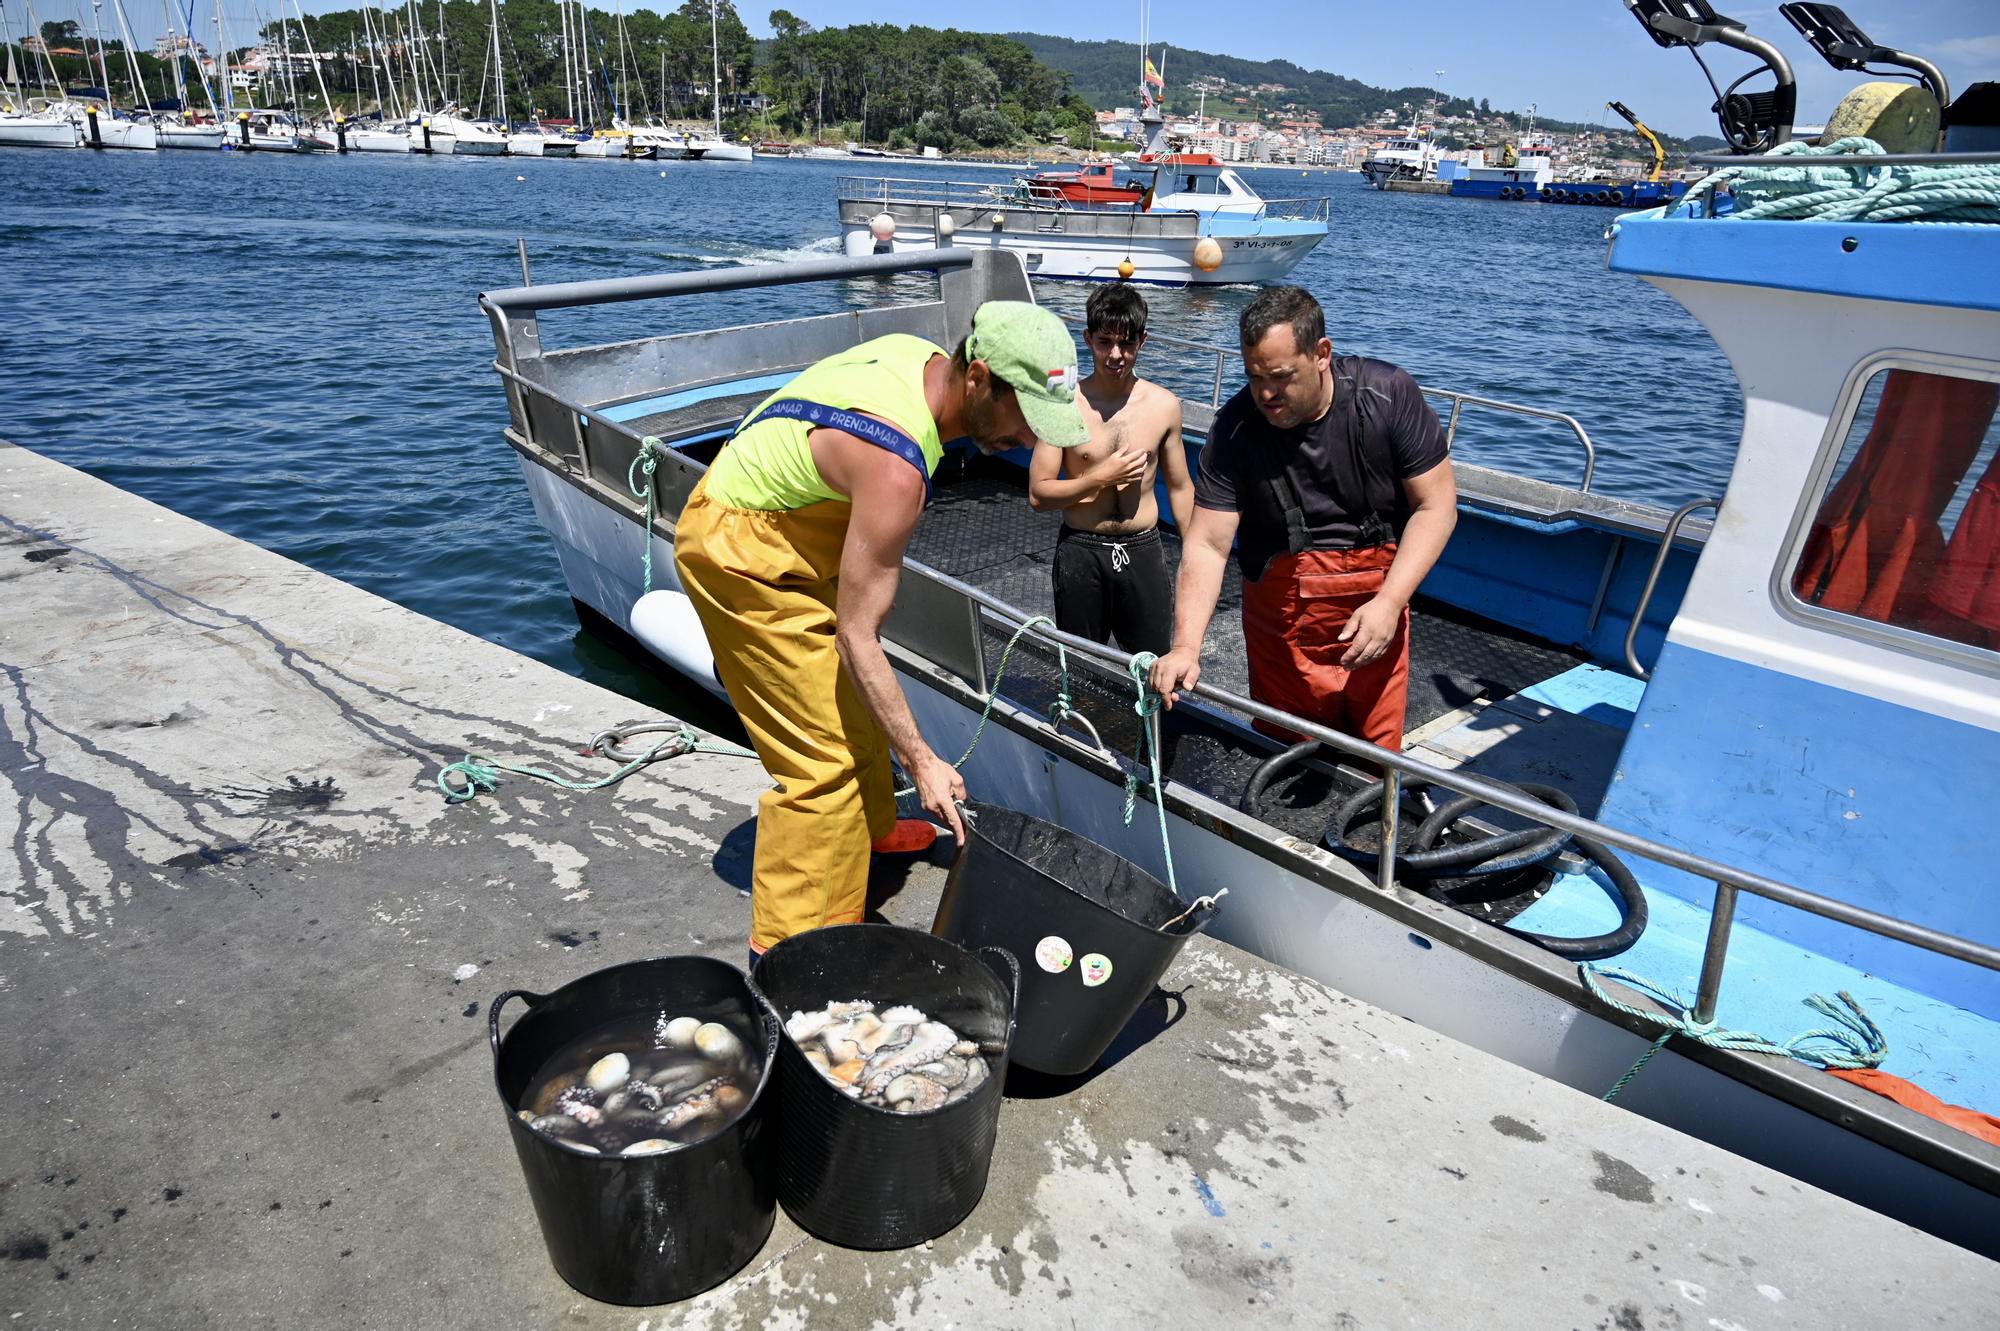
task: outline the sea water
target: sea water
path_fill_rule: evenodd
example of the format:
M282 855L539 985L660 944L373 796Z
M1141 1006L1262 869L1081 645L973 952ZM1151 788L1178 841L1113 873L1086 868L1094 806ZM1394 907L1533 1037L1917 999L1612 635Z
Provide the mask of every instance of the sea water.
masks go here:
M699 722L723 723L696 689L675 689L655 663L580 628L549 541L536 524L515 455L501 438L507 410L477 292L520 283L516 239L525 239L537 282L690 270L836 254L835 181L868 164L770 160L747 164L166 152L95 154L0 149L0 435L406 606ZM1331 194L1332 233L1293 275L1324 301L1336 350L1376 355L1405 366L1426 383L1573 413L1598 443L1598 489L1671 506L1723 485L1742 413L1731 371L1704 331L1666 296L1602 263L1610 210L1377 193L1351 175L1245 170L1266 197ZM779 288L545 316L544 343L562 346L922 298L923 278ZM1459 457L1572 483L1582 454L1566 428L1468 410L1460 425ZM1147 289L1154 331L1233 347L1236 319L1255 288ZM1005 182L1001 172L897 162L891 173ZM1090 285L1037 283L1038 299L1080 314ZM1204 402L1213 388L1212 358L1168 381ZM1163 370L1163 347L1142 353L1140 373ZM1242 382L1232 356L1225 360L1224 394Z

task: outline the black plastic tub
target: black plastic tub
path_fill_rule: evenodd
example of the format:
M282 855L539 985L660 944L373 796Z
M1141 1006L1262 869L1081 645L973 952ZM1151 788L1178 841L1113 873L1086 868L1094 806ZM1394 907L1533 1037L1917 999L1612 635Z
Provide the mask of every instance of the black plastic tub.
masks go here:
M1042 1073L1073 1076L1093 1068L1191 937L1213 917L1210 906L1191 910L1165 884L1099 844L1021 812L994 805L969 804L965 845L951 868L932 932L969 948L1000 946L1020 959L1021 985L1012 1063Z
M820 1009L830 1002L872 998L880 1007L911 1004L967 1037L1002 1049L988 1058L990 1076L966 1098L925 1114L902 1114L854 1100L823 1078L788 1036L778 1040L776 1184L779 1203L800 1227L829 1242L856 1249L881 1250L910 1246L946 1233L971 1214L984 1192L996 1137L1018 982L1014 958L991 948L977 954L923 932L889 925L860 924L823 927L785 939L761 956L754 981L779 1014Z
M560 1276L582 1294L609 1303L646 1306L684 1299L711 1288L741 1269L761 1249L774 1224L772 1113L768 1089L782 1028L740 969L706 957L666 957L623 964L587 975L546 996L513 989L496 997L489 1014L496 1086L552 1263ZM663 1014L692 1016L728 1025L760 1059L754 1088L744 1112L714 1136L658 1154L635 1157L587 1155L537 1133L516 1115L523 1097L549 1058L572 1042L623 1018ZM530 1008L502 1035L501 1008L518 996Z

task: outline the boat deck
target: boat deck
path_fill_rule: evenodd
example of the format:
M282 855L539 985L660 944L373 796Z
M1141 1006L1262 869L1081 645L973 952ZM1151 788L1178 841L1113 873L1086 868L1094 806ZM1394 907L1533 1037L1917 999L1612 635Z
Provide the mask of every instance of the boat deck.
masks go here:
M594 776L572 753L580 737L642 713L633 703L132 497L81 473L0 443L0 572L13 613L0 618L0 770L11 795L0 881L0 987L15 1018L0 1027L0 1058L21 1072L0 1088L0 1213L7 1234L8 1306L22 1326L168 1326L680 1327L1050 1326L1078 1317L1197 1329L1244 1317L1329 1326L1990 1326L2000 1266L1219 944L1195 940L1095 1076L1078 1084L1011 1079L986 1196L965 1224L921 1249L859 1254L812 1240L783 1217L757 1259L719 1288L673 1310L609 1308L575 1295L550 1270L490 1078L483 1012L506 987L545 991L601 966L669 952L740 960L754 800L766 782L756 764L708 755L657 765L608 792L574 795L514 777L468 806L446 808L432 780L468 749ZM926 864L877 881L883 917L925 925L943 874Z

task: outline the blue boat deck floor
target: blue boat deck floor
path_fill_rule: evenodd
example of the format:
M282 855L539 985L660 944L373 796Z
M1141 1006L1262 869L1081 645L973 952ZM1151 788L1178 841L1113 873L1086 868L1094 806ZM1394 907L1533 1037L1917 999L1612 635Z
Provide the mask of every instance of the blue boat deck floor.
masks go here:
M1731 934L1716 1020L1726 1029L1758 1033L1780 1044L1801 1032L1829 1026L1829 1019L1803 1005L1808 995L1850 992L1883 1031L1889 1051L1883 1070L1911 1080L1947 1101L1990 1111L2000 1107L2000 1023L1805 949L1738 921ZM1616 774L1618 752L1644 687L1639 680L1586 664L1489 705L1411 747L1433 763L1510 781L1537 780L1569 789L1590 814ZM1645 888L1648 866L1628 860L1646 893L1650 916L1647 930L1630 950L1604 963L1690 999L1696 987L1710 918L1710 909L1663 890ZM1588 937L1617 927L1619 907L1594 875L1574 870L1558 876L1547 892L1511 919L1514 928L1561 937Z

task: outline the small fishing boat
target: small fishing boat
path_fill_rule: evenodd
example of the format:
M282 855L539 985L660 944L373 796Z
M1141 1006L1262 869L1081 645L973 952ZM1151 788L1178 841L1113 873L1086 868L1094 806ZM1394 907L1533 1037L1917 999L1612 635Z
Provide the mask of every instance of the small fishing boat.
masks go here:
M1090 163L1071 172L1038 172L1025 178L1031 196L1072 205L1138 205L1145 196L1147 185L1129 180L1120 181L1116 177L1113 163Z
M1208 155L1165 152L1144 158L1130 169L1151 177L1150 195L1130 204L1078 204L1043 191L1028 178L1003 185L926 178L842 177L837 184L837 206L844 251L851 256L912 252L936 247L987 248L1019 253L1033 277L1080 280L1125 280L1176 286L1238 284L1280 280L1323 240L1329 229L1330 203L1327 199L1265 200L1234 170Z
M1746 414L1728 490L1666 508L1597 494L1588 431L1552 409L1430 388L1452 435L1466 413L1494 411L1567 423L1583 452L1581 478L1560 481L1459 463L1460 525L1415 607L1410 731L1397 755L1249 701L1224 628L1201 687L1170 712L1135 717L1129 657L1045 627L1047 526L1028 510L1018 465L948 458L908 558L884 643L927 740L963 762L968 786L1103 844L1186 892L1231 889L1211 934L1464 1041L1986 1254L2000 1256L2000 1147L1916 1108L1924 1093L1991 1111L2000 1100L2000 928L1984 890L2000 852L1985 808L2000 760L2000 431L2000 223L1744 219L1714 190L1698 202L1617 220L1609 263L1658 285L1697 315L1741 374ZM741 417L805 366L862 338L902 330L955 346L983 300L1034 298L1022 255L958 245L781 265L500 290L483 295L509 408L508 440L579 608L711 690L719 689L706 640L672 570L673 519ZM559 348L542 339L541 314L664 299L689 307L735 291L896 275L863 310L715 329L688 308L662 336L640 315L613 341ZM1532 881L1450 877L1426 862L1430 849L1478 857L1540 837L1552 850ZM1198 454L1232 350L1191 347L1155 330L1153 346L1214 367L1215 396L1185 402L1185 433ZM1740 157L1739 206L1803 159ZM1833 173L1920 169L1928 158L1804 159ZM627 488L646 435L658 439L649 495ZM1524 773L1568 787L1558 802L1507 784ZM1256 720L1309 737L1292 750L1252 728Z

